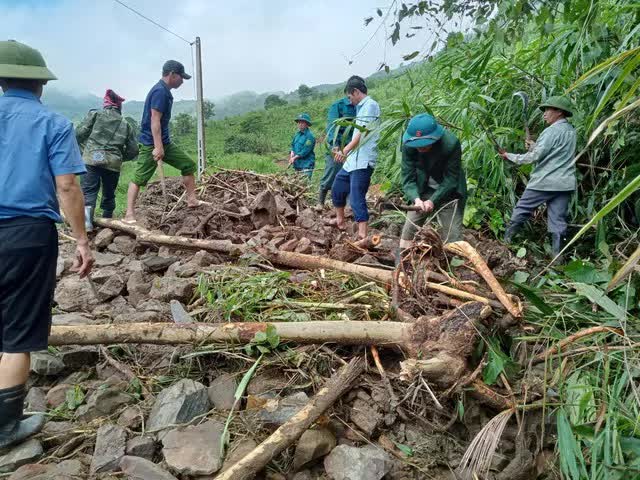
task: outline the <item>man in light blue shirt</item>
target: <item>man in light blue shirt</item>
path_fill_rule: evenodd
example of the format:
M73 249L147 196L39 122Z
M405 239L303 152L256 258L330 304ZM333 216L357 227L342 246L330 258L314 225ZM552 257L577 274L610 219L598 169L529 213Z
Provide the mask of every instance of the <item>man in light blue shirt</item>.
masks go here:
M350 142L341 151L335 152L335 162L345 162L342 168L337 174L332 187L332 198L336 213L336 219L332 223L342 230L346 229L344 211L348 195L355 219L358 224L358 238L362 239L367 237L369 216L366 201L366 196L377 160L378 153L377 144L379 137L378 127L381 112L378 103L367 94L368 89L363 78L353 75L347 82L345 93L352 104L356 106L356 117L355 122L357 127Z
M499 152L502 157L517 164L535 164L526 188L515 208L505 234L505 242L510 243L515 235L531 216L537 207L546 202L548 217L548 231L551 235L553 256L558 255L566 242L567 218L569 202L572 194L576 189L575 157L576 143L576 131L566 119L572 116L572 105L568 98L560 96L550 98L540 106L545 122L549 124L526 154Z
M0 353L0 450L23 440L39 431L46 420L41 414L23 418L23 408L30 365L30 352L47 350L56 277L58 249L58 234L54 222L61 222L57 192L77 242L76 257L73 269L85 277L91 269L93 260L84 226L84 204L82 192L75 176L85 171L71 122L43 106L39 100L46 82L56 79L37 50L15 41L0 41L0 86L5 93L0 99Z

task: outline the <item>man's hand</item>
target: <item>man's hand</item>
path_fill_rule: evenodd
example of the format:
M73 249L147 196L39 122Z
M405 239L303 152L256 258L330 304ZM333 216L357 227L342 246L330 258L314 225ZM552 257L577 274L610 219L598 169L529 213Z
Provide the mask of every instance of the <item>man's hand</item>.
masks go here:
M501 151L500 149L498 153L503 159L508 160L508 154L505 149L504 151L503 148Z
M158 146L154 148L152 152L153 157L156 162L159 162L163 160L165 154L164 150L164 146Z
M431 200L424 201L419 198L416 198L414 202L415 206L420 208L422 212L428 213L434 210L435 206Z
M531 139L526 139L525 142L525 146L528 151L530 151L535 145L535 140Z
M88 240L81 241L83 242L78 242L76 250L73 264L70 271L78 272L80 278L86 277L90 272L93 266L94 262L94 258L89 246Z
M336 162L340 163L344 163L345 159L346 161L347 154L346 152L339 150L335 152L334 158Z

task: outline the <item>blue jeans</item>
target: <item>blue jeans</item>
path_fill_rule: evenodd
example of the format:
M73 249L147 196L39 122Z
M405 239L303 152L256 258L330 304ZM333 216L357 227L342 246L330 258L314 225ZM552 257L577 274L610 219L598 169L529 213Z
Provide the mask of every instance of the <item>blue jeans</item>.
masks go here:
M102 217L107 218L111 218L115 209L116 203L116 197L115 192L118 184L120 173L96 166L86 165L87 173L81 177L81 185L86 206L91 206L94 213L98 194L102 183L102 198L100 206L102 210Z
M369 216L366 201L366 195L370 185L373 168L369 167L363 169L359 169L348 172L342 168L336 176L332 188L332 200L335 207L345 207L347 196L350 196L350 203L354 216L355 222L368 222Z

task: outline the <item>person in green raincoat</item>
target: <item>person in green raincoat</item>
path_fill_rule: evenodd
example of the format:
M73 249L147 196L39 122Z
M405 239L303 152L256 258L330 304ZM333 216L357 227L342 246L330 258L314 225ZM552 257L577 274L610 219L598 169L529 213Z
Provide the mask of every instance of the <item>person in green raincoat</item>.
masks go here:
M316 141L314 136L309 127L312 125L310 116L306 113L302 113L293 120L297 123L298 130L293 137L290 150L289 165L293 165L295 171L302 173L310 179L312 175L315 165L315 157L314 150Z

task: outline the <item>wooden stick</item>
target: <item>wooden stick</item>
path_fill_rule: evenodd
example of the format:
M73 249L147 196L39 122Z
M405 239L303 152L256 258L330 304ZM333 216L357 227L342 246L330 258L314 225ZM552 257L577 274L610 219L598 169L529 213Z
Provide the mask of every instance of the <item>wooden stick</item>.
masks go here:
M522 310L516 307L513 303L476 249L471 246L467 241L459 241L445 244L444 247L447 251L464 257L471 261L478 272L484 279L499 300L510 314L517 318L522 316Z
M625 335L622 329L605 326L598 326L596 327L592 327L581 330L560 341L555 345L532 359L532 364L535 364L543 362L549 357L563 350L567 346L582 338L599 333L613 333L621 336Z
M502 309L503 305L497 301L468 292L459 290L443 285L431 282L425 282L425 286L433 290L438 291L447 295L453 296L467 300L477 301L485 304L494 307Z
M347 391L354 386L354 382L363 371L364 363L361 357L356 357L346 366L333 375L305 407L279 428L256 448L238 462L216 477L216 480L247 480L252 478L267 465L269 461L296 441L313 423Z
M165 208L168 204L168 200L166 186L166 185L163 162L162 160L161 160L157 162L158 171L161 185L161 186L164 204Z

